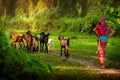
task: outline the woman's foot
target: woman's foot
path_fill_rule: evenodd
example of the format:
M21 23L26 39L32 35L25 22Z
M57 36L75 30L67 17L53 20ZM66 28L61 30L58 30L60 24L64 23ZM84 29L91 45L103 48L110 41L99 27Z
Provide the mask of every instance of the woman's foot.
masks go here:
M101 69L105 69L105 65L100 65L99 68Z
M105 69L105 65L103 64L99 64L96 66L100 69Z

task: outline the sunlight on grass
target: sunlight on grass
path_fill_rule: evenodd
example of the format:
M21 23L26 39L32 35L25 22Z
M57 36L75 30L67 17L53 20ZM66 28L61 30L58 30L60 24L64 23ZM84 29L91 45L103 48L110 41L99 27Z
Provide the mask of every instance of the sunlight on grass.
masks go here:
M108 69L104 70L104 73L109 74L117 74L115 75L120 74L120 70L112 69Z
M64 70L70 70L68 69L73 70L80 70L78 69L86 70L90 70L90 68L83 66L85 67L81 66L53 66L53 68L58 68Z
M96 58L93 58L97 56L96 52L97 50L97 44L96 40L97 40L96 36L91 36L91 37L86 35L86 36L81 35L77 35L77 38L74 39L70 39L70 43L69 50L70 57L72 57L78 59L82 59L95 63L93 64L97 64ZM59 66L61 64L63 66L65 65L63 64L70 66L68 65L72 65L76 66L80 64L76 63L73 64L70 62L63 63L62 61L63 60L59 58L61 57L57 57L50 54L46 54L38 52L39 53L32 54L28 54L34 57L42 63L45 64L49 64L53 66ZM119 47L120 45L120 41L119 41L120 39L115 37L116 38L112 37L114 38L110 38L107 46L107 54L106 58L109 60L119 62L120 60L120 51ZM60 43L58 39L58 35L56 35L50 34L50 37L48 38L53 39L54 47L49 47L49 49L50 53L55 53L59 55L60 53ZM27 31L25 30L16 30L12 29L13 32L18 33L23 33L23 34ZM9 34L11 30L7 31L6 32L7 37L8 35L8 40L9 42L7 43L11 43L11 38L10 40ZM35 34L37 34L38 38L39 36L39 32L33 32L33 36ZM111 63L106 63L108 64L106 65L111 67ZM68 35L64 36L67 37L67 36ZM115 66L116 65L112 64L113 65ZM23 50L25 50L24 48Z
M101 77L98 75L96 75L96 71L94 70L88 69L90 68L82 67L74 67L68 66L70 67L66 66L55 66L57 67L53 67L57 70L55 71L54 72L54 73L57 77L58 79L56 80L101 80Z

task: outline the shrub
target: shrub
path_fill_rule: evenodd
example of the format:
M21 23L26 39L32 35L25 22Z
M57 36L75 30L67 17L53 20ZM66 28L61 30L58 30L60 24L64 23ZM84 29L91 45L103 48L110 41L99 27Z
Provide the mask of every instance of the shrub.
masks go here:
M24 54L23 55L23 51L20 51L19 49L19 51L10 47L10 45L6 42L8 42L7 38L2 30L1 32L0 30L0 43L1 41L0 48L1 46L0 51L0 80L34 80L32 79L37 80L45 80L54 79L54 76L49 72L48 71L42 64L35 60L31 57Z

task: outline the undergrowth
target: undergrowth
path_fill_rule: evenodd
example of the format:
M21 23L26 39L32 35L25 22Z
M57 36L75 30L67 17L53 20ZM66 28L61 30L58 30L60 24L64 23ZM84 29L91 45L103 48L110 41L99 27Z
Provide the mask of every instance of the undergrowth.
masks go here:
M39 62L33 58L23 53L23 51L19 51L13 48L9 45L7 37L5 36L3 31L0 31L0 43L1 41L0 48L0 80L50 80L48 79L54 80L55 78L51 72L49 71L50 69L50 65L49 68L47 68L44 66Z

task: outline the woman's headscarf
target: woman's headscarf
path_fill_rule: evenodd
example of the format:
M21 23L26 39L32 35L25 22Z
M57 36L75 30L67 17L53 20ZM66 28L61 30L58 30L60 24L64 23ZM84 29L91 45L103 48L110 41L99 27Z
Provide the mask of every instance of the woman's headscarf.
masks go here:
M109 28L106 22L106 19L104 18L100 18L99 21L101 24L106 34L106 36L109 36L110 30L109 32Z

